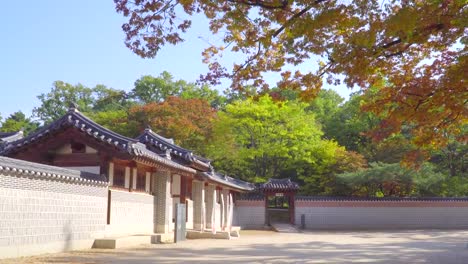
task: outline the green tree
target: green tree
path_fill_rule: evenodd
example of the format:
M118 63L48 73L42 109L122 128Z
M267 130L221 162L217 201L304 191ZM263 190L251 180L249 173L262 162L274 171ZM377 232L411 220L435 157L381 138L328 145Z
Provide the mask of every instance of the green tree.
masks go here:
M200 86L183 80L174 80L173 76L164 70L158 77L155 77L148 75L143 76L137 80L131 94L141 104L146 104L154 102L158 103L164 101L171 96L176 96L185 99L202 99L208 101L212 107L219 108L225 104L226 98L219 95L218 91L209 88L209 86L205 85Z
M43 122L48 123L60 117L66 113L71 103L76 103L81 111L86 112L91 110L93 104L92 89L86 87L81 84L73 85L60 81L55 81L50 92L40 94L37 98L41 101L41 106L33 108L33 115Z
M348 101L336 109L337 108L331 108L330 115L326 115L329 112L323 111L323 129L326 136L337 141L340 145L345 147L348 151L355 151L365 155L367 159L372 156L370 149L373 143L370 137L365 134L378 124L379 120L375 115L361 111L360 107L363 99L361 94L353 94Z
M214 123L214 134L209 153L211 158L214 158L216 167L228 173L240 176L245 179L255 181L264 181L269 178L278 178L291 176L297 177L305 172L295 168L299 164L313 164L318 167L333 161L335 150L339 147L335 143L321 139L322 133L315 120L314 115L305 111L306 104L295 102L274 102L270 96L266 95L255 100L251 99L239 101L226 106L225 112L219 112L218 117Z
M154 77L149 75L142 76L142 77L135 81L134 88L132 91L132 96L138 101L142 104L145 104L155 102L161 102L170 96L175 96L179 95L183 86L188 84L184 81L174 81L172 75L164 70L158 77Z
M33 121L29 118L27 118L23 112L19 111L12 114L2 122L1 123L0 131L3 132L14 132L18 131L23 130L26 135L34 131L39 127L39 123Z
M316 166L316 164L310 164L307 166L301 168L306 172L300 177L301 183L302 181L301 193L307 195L347 195L349 192L349 188L336 179L336 175L347 172L356 172L367 167L367 160L360 154L353 151L347 151L342 147L336 149L334 156L334 159L324 164L326 166Z
M87 87L81 84L74 85L60 81L55 81L52 88L48 93L41 93L38 97L42 105L33 109L33 115L43 122L46 123L52 122L66 113L71 103L77 104L80 111L86 113L95 113L101 111L126 110L133 104L124 91L112 89L102 85L98 85L93 88Z
M104 85L97 85L92 89L93 95L93 101L92 110L93 112L110 111L117 111L128 110L131 106L135 105L135 102L131 100L126 92L122 90L118 90L111 88L107 87Z
M349 191L346 195L361 196L418 196L446 196L449 194L459 196L468 195L467 181L458 181L466 188L462 190L451 191L447 186L448 176L436 171L435 166L427 162L422 164L418 170L402 166L398 163L391 164L381 163L370 163L369 169L360 170L356 172L345 173L337 175L337 181L347 187Z
M335 91L330 89L323 89L318 93L317 97L310 102L310 106L306 109L314 113L315 113L317 120L323 125L323 129L326 137L327 135L327 126L331 121L330 119L336 115L340 111L340 107L345 100Z

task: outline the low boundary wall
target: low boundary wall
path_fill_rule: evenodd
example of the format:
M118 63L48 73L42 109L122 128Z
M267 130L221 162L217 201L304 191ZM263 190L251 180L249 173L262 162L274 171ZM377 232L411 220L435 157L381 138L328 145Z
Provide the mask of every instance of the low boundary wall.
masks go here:
M433 198L425 199L343 199L304 197L297 197L295 203L295 222L297 226L307 229L320 230L357 230L380 229L468 229L468 199Z
M107 190L107 183L104 177L92 174L17 160L4 157L0 157L0 258L9 258L55 252L91 248L95 238L103 236L106 224Z
M248 199L238 199L235 203L233 223L234 226L239 226L243 229L263 229L265 226L265 201L261 198L255 197Z
M115 236L133 234L152 234L154 231L154 227L156 219L155 196L149 194L143 193L114 190L109 190L111 199L110 202L110 223L106 228L106 236Z

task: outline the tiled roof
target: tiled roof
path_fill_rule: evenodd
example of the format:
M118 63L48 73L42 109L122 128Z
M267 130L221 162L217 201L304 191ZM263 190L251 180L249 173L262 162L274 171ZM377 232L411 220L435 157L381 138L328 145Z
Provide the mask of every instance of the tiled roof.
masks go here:
M197 172L193 169L182 165L168 159L166 159L147 149L145 145L134 139L123 136L99 125L82 114L74 108L71 108L65 115L57 120L24 138L11 142L7 143L1 151L0 149L0 155L7 155L16 151L47 136L56 131L71 127L76 129L86 135L94 138L103 143L111 146L121 152L127 153L132 156L142 159L148 159L166 166L194 174Z
M251 183L243 181L239 179L234 178L214 172L198 172L197 175L205 179L230 187L240 190L246 191L250 191L254 190L255 186Z
M0 132L0 142L10 142L18 140L22 138L23 138L23 132L21 129L20 131L12 132Z
M241 193L238 197L239 200L263 200L265 199L265 195L263 193L257 192L247 192L245 193Z
M274 179L270 178L266 183L260 184L259 184L257 188L261 190L283 191L295 191L299 189L299 185L296 183L291 181L289 178L285 179Z
M72 127L82 133L114 148L118 151L130 155L133 159L158 167L167 167L175 169L180 172L201 175L201 177L235 189L248 191L255 189L252 184L230 177L219 174L214 172L209 160L195 155L190 151L174 144L173 140L165 138L155 133L148 129L136 139L128 138L99 125L79 112L75 107L71 107L65 115L48 125L31 134L24 138L19 138L10 142L6 142L3 146L3 150L0 144L0 156L7 156L20 150L46 137L55 132ZM172 156L179 157L172 160L149 149L146 145L151 145L164 151L168 150ZM186 162L180 162L181 159Z
M107 185L107 181L105 177L101 175L85 172L73 170L57 167L45 165L4 157L0 157L0 173L13 174L19 176L38 178L53 180L67 181L71 181L83 184L106 186Z
M167 152L167 154L183 160L189 166L199 170L206 171L210 170L211 166L209 160L193 154L193 152L179 146L175 144L173 140L161 136L153 131L148 126L141 135L136 138L139 142L158 148L159 150Z

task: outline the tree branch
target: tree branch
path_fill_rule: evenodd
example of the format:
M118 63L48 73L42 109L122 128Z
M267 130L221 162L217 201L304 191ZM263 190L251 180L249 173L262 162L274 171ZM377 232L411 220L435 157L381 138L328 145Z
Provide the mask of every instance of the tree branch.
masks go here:
M228 0L228 2L239 4L247 5L252 6L260 7L266 9L284 9L288 6L289 2L288 0L284 0L277 4L271 3L271 1L251 0Z
M274 38L278 36L285 28L293 24L297 18L298 18L307 12L315 6L323 2L328 1L326 0L315 0L313 3L307 6L303 9L297 13L296 13L287 20L285 24L284 24L273 33L272 37Z

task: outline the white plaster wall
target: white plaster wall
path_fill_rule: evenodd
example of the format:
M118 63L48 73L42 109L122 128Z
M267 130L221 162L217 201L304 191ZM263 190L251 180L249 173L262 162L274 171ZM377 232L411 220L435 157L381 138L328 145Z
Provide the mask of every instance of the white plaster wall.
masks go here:
M296 207L295 216L295 221L296 225L301 226L301 215L305 214L305 229L312 229L328 230L338 229L425 229L423 228L447 229L453 228L460 229L464 229L468 228L468 207Z
M239 226L244 229L263 229L265 224L265 206L235 206L233 213L233 226Z
M193 229L193 201L188 199L187 200L187 216L186 229Z
M0 173L0 258L9 258L39 254L91 248L95 238L103 237L106 224L107 186L94 186L61 181L40 179L32 177L19 177Z
M150 234L154 232L154 220L156 219L155 200L154 196L148 194L128 192L125 191L111 190L111 203L110 224L106 228L106 235L111 236L131 234Z
M181 176L176 174L172 175L171 192L172 195L180 195L181 189Z

